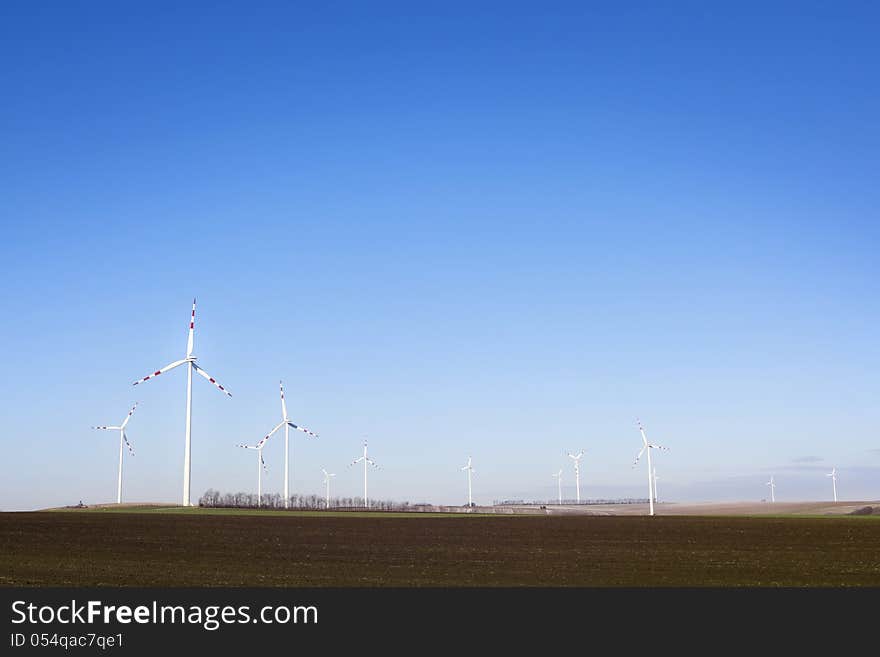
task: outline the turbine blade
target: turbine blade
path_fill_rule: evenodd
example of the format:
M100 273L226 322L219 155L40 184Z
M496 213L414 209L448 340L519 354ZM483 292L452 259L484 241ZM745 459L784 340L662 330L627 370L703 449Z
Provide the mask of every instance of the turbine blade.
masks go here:
M128 440L124 430L122 432L122 436L124 441L128 447L129 451L132 456L134 456L134 451L132 446Z
M644 444L647 446L648 444L645 431L643 426L640 420L637 417L637 424Z
M664 451L669 451L669 448L660 445L654 444L649 444L649 447L652 448L658 449Z
M315 433L308 429L304 427L300 426L288 421L287 424L291 427L305 433L310 436L317 438L319 437L317 433Z
M244 444L237 444L236 446L241 448L250 449L258 449L258 447Z
M348 467L350 467L358 463L364 459L365 457L362 456L354 460L350 463Z
M266 441L284 425L284 422L281 422L275 427L262 439L257 443L256 448L261 448Z
M635 459L632 466L634 468L638 463L643 454L648 447L646 443L642 448Z
M138 402L136 402L121 425L123 429L127 424L135 410L137 408Z
M262 453L260 450L260 459L264 472L268 473L268 469L262 455Z
M174 362L134 382L132 385L137 385L148 380L177 367L187 362L185 358Z
M288 420L288 416L285 399L283 386L283 382L279 381L280 389L280 394L282 410L282 415L284 421Z
M187 346L187 357L191 356L193 352L194 340L194 322L196 306L196 301L194 297L192 308L191 321L189 327L188 339Z
M123 428L120 426L94 426L91 428L99 430L119 430Z
M196 372L207 380L211 383L221 391L227 395L231 397L231 393L227 390L205 371L194 363L193 362L193 367Z

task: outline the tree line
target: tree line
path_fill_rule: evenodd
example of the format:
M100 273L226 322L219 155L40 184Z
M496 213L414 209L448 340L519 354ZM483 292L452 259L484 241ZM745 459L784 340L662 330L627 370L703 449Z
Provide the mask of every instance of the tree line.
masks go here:
M285 510L284 497L277 493L264 493L259 500L257 494L245 492L224 493L210 488L199 498L198 506L208 508L263 508ZM320 510L328 508L326 496L314 494L302 495L295 494L290 497L288 510ZM329 501L329 509L353 509L364 508L364 498L356 497L331 497ZM391 500L383 500L369 499L369 506L370 510L393 511L409 510L411 506L409 502L399 502Z

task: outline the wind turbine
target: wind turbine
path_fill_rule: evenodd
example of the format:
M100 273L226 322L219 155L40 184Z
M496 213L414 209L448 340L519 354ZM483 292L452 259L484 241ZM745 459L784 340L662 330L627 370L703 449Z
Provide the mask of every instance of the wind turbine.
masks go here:
M325 484L326 492L326 508L330 509L329 508L330 494L330 478L336 476L335 473L328 473L325 469L321 469L324 475L323 483Z
M561 468L558 472L553 474L552 476L557 479L558 487L558 504L560 505L562 504L561 483L561 479L563 470Z
M156 377L183 364L187 364L187 386L185 432L185 447L183 477L183 491L182 502L183 506L192 506L190 499L191 461L191 427L192 405L192 375L194 371L206 379L222 392L231 397L231 393L227 390L205 371L196 364L197 357L193 354L194 332L194 323L196 302L194 298L189 330L186 355L184 359L176 361L134 382L134 386Z
M266 438L270 437L283 426L285 431L285 445L284 449L285 453L284 462L284 507L289 509L289 428L293 428L303 432L310 436L317 438L318 434L313 432L306 428L295 424L288 417L283 387L283 382L279 381L282 412L282 421L272 429Z
M775 502L775 487L776 487L773 475L771 475L770 480L765 484L770 487L771 497L771 502Z
M648 469L649 497L649 515L654 516L654 504L655 492L653 479L655 474L655 471L652 465L651 452L652 449L658 449L668 451L668 448L655 444L649 443L646 437L645 431L641 422L637 418L637 423L643 442L643 446L636 458L632 467L635 468L644 452L647 451Z
M462 471L467 470L468 476L468 511L470 512L472 509L472 493L471 478L473 470L472 465L472 460L469 455L467 464L461 468Z
M258 502L257 506L260 507L261 505L262 490L261 483L262 474L264 470L268 473L266 465L262 455L262 450L271 434L269 434L254 446L243 444L239 444L236 446L246 449L252 449L257 451L258 455L257 467L258 473Z
M574 463L574 467L576 478L576 498L578 505L580 502L579 471L579 465L580 461L584 454L584 450L582 450L576 455L568 453L569 458L573 459Z
M117 430L120 432L119 453L118 476L117 499L117 504L121 504L122 477L123 461L123 442L127 445L132 457L134 453L131 445L128 441L125 432L125 428L136 408L138 404L136 402L120 426L93 426L92 429L103 430Z
M352 462L348 467L352 466L359 462L364 461L364 504L365 508L369 508L367 493L367 464L368 464L378 469L376 463L367 456L367 442L364 440L363 447L363 455Z
M828 477L831 477L833 488L834 502L837 502L838 500L836 487L837 477L836 467L834 467L831 473L825 475Z

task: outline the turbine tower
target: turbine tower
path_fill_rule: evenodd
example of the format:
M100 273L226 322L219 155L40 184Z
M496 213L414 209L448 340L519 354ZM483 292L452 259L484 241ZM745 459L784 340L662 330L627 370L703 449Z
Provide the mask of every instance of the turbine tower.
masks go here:
M579 465L580 461L584 454L584 450L581 450L576 456L571 453L567 453L569 458L573 459L574 463L574 467L576 479L576 498L578 505L580 502L580 497L579 474Z
M776 487L773 475L771 475L770 479L765 485L769 486L770 487L771 497L771 502L775 502L775 487Z
M653 468L653 478L654 494L654 498L655 504L659 504L659 500L657 490L657 483L658 477L656 473L656 465Z
M117 504L121 503L122 480L123 460L123 443L127 445L132 457L134 454L132 447L128 441L125 432L125 428L137 406L136 402L120 426L93 426L92 429L103 430L118 430L120 433L119 452L118 471Z
M182 506L192 506L190 499L191 463L191 427L192 405L192 375L194 371L208 381L222 392L231 398L231 393L227 390L205 371L196 364L197 357L193 354L194 334L194 323L196 303L194 298L189 330L186 355L184 359L176 361L134 382L134 386L156 377L183 364L187 364L187 386L185 432L185 446L183 476L183 485Z
M367 493L367 466L368 464L378 469L376 463L367 456L367 442L364 440L363 447L363 455L350 463L348 467L350 467L362 461L364 462L364 504L365 508L369 508Z
M558 487L558 504L560 505L562 504L561 481L562 474L563 470L561 468L558 472L553 474L552 476L557 479Z
M836 488L837 476L836 467L834 467L831 473L827 474L826 476L831 478L833 486L833 495L834 503L838 501L837 491Z
M323 482L325 486L326 496L326 508L330 509L329 508L330 494L330 478L336 476L335 473L327 473L326 469L322 469L324 476Z
M466 470L468 474L468 511L470 512L472 509L472 490L471 479L473 470L472 465L472 460L469 455L467 464L461 468L462 471Z
M239 444L236 446L246 449L252 449L257 451L258 457L257 463L258 477L258 498L257 502L258 509L261 505L262 491L261 482L263 470L269 473L262 455L262 450L271 434L269 434L261 440L258 444L253 446L244 444Z
M649 443L646 437L645 431L641 422L637 418L637 423L643 442L643 446L636 458L633 464L633 469L637 465L643 453L647 451L648 471L649 495L649 515L654 516L654 505L655 493L654 482L655 470L652 465L651 450L656 449L668 451L668 448L655 444Z

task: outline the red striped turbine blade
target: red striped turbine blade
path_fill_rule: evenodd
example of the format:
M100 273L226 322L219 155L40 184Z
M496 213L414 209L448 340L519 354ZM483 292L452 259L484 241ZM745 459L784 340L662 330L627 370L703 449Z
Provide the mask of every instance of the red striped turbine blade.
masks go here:
M134 456L134 451L131 444L130 444L124 431L123 431L122 435L125 442L128 447L129 451L132 456Z
M197 300L193 299L193 303L190 323L189 328L187 347L187 356L191 355L193 351L194 337L194 324L196 305L196 301Z
M275 427L262 439L257 443L256 448L261 448L264 443L285 424L282 422Z
M133 385L137 385L148 380L179 366L187 361L183 359L174 362L134 382Z
M289 426L293 428L303 432L313 437L318 438L318 434L313 432L307 428L297 425L292 422L288 422Z
M193 367L196 372L197 373L227 395L231 397L232 396L230 392L205 371L198 366L193 362Z

